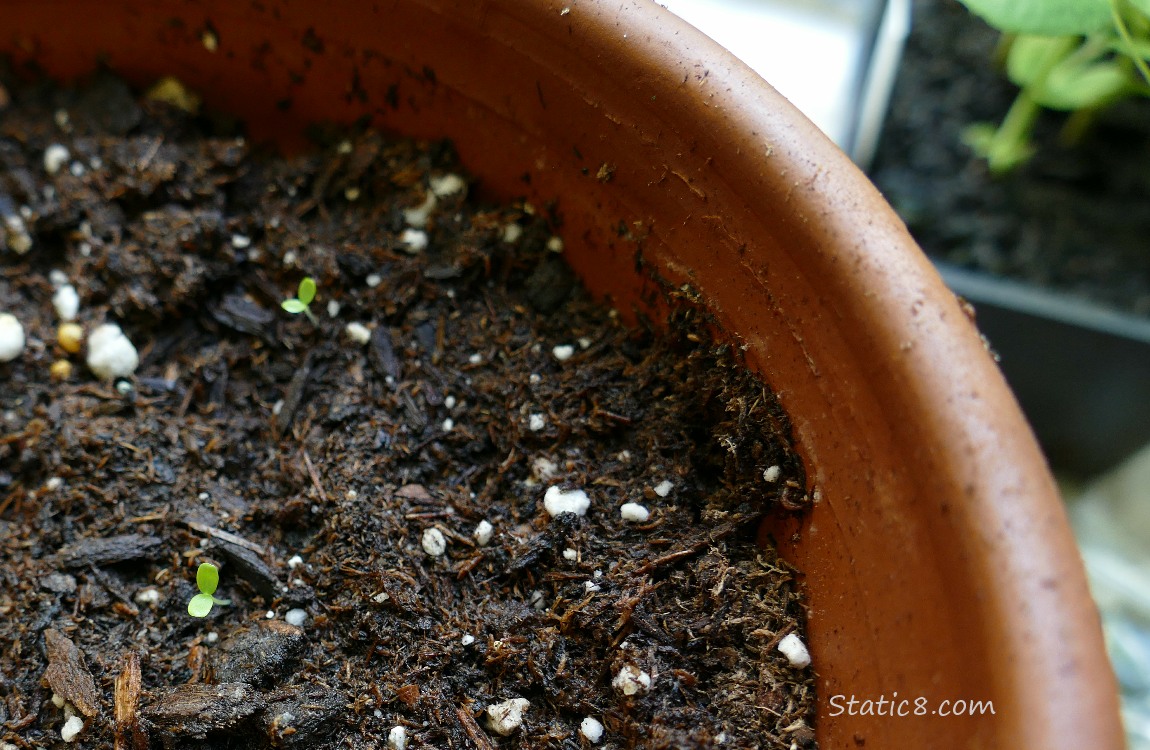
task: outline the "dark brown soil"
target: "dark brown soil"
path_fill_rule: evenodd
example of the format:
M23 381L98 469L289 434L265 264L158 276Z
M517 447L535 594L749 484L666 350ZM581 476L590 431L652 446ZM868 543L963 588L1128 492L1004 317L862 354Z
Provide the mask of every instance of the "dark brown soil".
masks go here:
M372 131L335 136L310 155L281 161L248 146L228 124L134 97L119 81L107 76L81 92L5 82L12 101L0 115L0 204L21 214L33 243L26 255L0 250L0 299L28 333L24 354L0 368L0 741L21 748L60 746L65 717L54 692L87 719L79 743L86 747L194 747L383 747L398 725L412 748L586 747L578 728L587 716L606 725L601 747L810 747L814 702L811 670L793 668L774 646L804 622L794 571L754 542L759 520L767 511L798 512L808 500L786 419L768 390L707 337L704 316L680 299L666 335L622 326L610 311L591 303L553 251L549 226L530 206L480 207L455 194L441 198L427 228L431 244L419 254L404 252L405 209L422 204L433 179L455 172L449 145L386 142ZM52 270L62 271L79 292L83 328L116 321L140 351L141 365L127 382L101 382L56 343ZM209 559L221 567L220 595L233 601L198 620L187 614L198 564ZM522 725L504 738L488 725L487 707L515 698L530 701ZM587 515L548 515L542 499L550 486L587 491ZM306 274L319 281L315 323L279 309ZM649 688L626 696L612 681L631 668L650 677ZM44 171L44 151L58 142L70 155L56 175ZM624 521L618 508L627 501L647 506L647 522ZM350 321L374 329L366 346L347 335ZM70 378L52 379L49 366L62 359L74 365ZM424 551L435 529L447 548L439 557ZM487 547L475 540L481 520L494 527ZM284 622L291 610L303 610L301 627Z
M1017 92L995 65L996 33L954 0L916 0L913 5L913 24L871 176L909 226L924 250L935 258L1084 298L1142 315L1150 315L1150 199L1150 100L1129 101L1104 113L1078 143L1064 143L1060 135L1067 118L1063 113L1049 113L1040 119L1034 141L1039 150L1027 165L996 180L961 141L962 130L974 122L1000 122Z

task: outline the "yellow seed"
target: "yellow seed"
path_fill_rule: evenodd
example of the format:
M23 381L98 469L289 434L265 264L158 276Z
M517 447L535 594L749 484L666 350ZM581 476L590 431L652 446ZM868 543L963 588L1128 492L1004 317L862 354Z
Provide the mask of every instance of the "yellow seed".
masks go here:
M69 353L74 354L80 351L84 335L83 329L79 324L73 323L63 323L58 330L58 343L63 350Z
M70 378L73 368L72 363L64 359L54 361L50 367L50 374L53 379L59 381L63 381Z

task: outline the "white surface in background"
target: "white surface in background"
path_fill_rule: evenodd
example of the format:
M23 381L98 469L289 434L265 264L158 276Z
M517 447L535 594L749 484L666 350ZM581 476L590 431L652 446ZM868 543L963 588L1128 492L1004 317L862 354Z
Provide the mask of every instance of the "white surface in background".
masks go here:
M851 137L860 66L867 41L864 30L871 20L867 11L872 3L859 0L848 2L830 2L824 0L662 0L665 7L712 38L746 63L789 100L840 146L848 146L847 139Z
M1123 708L1129 750L1150 750L1150 450L1148 446L1109 473L1094 480L1078 493L1067 492L1070 514L1081 549L1094 596L1100 610L1108 648L1122 692Z

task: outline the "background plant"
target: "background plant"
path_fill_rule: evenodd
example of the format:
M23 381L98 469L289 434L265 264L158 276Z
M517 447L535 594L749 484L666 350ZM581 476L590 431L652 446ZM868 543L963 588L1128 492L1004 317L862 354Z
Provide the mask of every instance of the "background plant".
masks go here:
M964 138L987 163L994 174L1006 172L1028 159L1035 150L1031 140L1036 119L1043 108L1071 113L1062 135L1072 141L1085 130L1102 109L1122 99L1150 94L1150 0L960 0L969 10L1003 33L1001 52L1006 74L1021 90L1000 125L980 123L969 127Z

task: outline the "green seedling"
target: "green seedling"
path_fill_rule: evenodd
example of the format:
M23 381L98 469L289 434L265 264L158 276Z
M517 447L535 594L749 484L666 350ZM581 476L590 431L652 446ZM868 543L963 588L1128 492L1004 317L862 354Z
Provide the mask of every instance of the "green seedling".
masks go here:
M304 313L312 323L318 325L318 320L308 307L315 298L317 290L316 281L311 277L305 277L300 281L296 297L284 300L281 305L285 311L295 314Z
M1071 113L1063 129L1063 140L1071 142L1079 138L1104 108L1120 100L1150 94L1150 0L961 0L969 9L1004 34L1000 51L1007 76L1021 91L1000 125L981 123L968 127L963 138L997 175L1008 171L1025 162L1035 151L1030 139L1037 119L1043 109Z
M215 598L214 594L218 586L219 578L218 568L210 563L202 563L197 570L196 582L200 593L195 595L190 601L188 607L189 614L194 617L206 617L215 605L230 605L230 600Z

